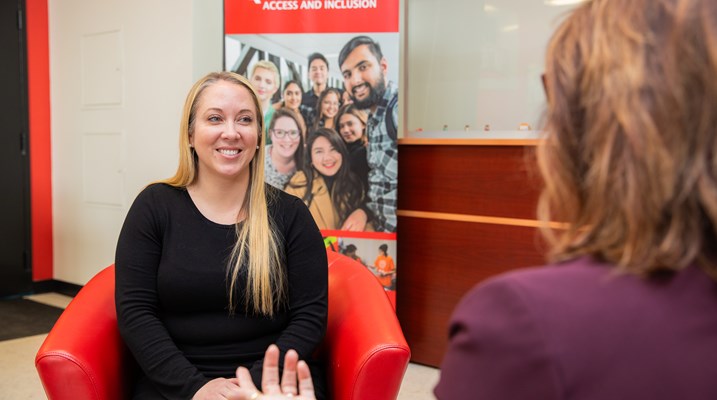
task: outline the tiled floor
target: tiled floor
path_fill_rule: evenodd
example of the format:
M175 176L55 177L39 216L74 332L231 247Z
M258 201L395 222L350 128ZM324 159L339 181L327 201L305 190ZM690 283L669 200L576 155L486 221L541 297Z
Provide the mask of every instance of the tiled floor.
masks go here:
M436 368L410 363L407 370L399 392L398 400L430 400L434 399L432 392L433 388L438 381L440 371Z
M69 304L73 297L71 297L56 293L45 293L43 294L38 294L24 297L27 299L52 306L61 308L65 308Z
M0 400L33 400L46 398L34 366L34 357L46 335L38 335L12 340L0 341L0 372ZM398 398L400 400L424 400L433 399L432 389L438 379L439 372L437 369L416 364L409 364ZM72 298L49 292L48 294L29 296L32 300L59 307L65 307Z

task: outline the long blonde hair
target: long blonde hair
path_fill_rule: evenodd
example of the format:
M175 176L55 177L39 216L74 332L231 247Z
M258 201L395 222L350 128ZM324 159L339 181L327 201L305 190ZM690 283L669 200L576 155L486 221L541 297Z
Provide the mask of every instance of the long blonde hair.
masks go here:
M567 222L566 230L543 230L552 248L552 260L563 260L582 255L590 255L615 264L622 270L647 276L661 270L675 271L698 261L711 276L717 277L714 254L717 243L717 5L714 0L593 0L580 7L561 25L552 38L547 51L545 80L548 102L545 131L547 136L538 150L538 160L545 184L539 203L539 215L542 220Z
M232 313L236 310L238 300L235 294L240 273L243 265L247 264L246 311L271 316L277 308L285 302L287 294L287 284L280 254L281 246L276 229L269 216L267 204L273 200L272 193L265 190L264 179L264 151L258 150L249 165L251 176L242 210L246 211L246 220L236 224L237 240L232 251L227 271L228 283L229 308ZM256 109L260 149L264 149L265 139L261 106L255 90L243 76L232 72L215 72L207 75L196 82L187 95L180 124L179 151L179 165L174 176L161 182L176 187L186 188L197 180L197 158L190 144L190 137L194 130L196 114L199 101L205 89L219 81L225 81L242 86L249 90Z

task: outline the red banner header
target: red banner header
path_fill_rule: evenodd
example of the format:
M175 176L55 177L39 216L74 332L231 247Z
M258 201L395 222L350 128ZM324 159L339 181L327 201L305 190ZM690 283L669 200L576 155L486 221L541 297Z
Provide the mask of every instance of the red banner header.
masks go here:
M340 33L399 32L399 0L224 0L224 16L225 34L268 34L291 33Z

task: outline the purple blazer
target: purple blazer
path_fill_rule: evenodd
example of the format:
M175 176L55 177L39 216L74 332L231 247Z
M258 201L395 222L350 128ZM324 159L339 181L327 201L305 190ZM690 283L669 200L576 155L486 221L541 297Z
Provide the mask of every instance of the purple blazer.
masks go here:
M434 391L438 399L527 399L634 400L717 399L717 283L696 267L690 267L668 279L645 280L631 275L617 275L610 265L597 263L588 258L580 258L563 264L512 272L491 279L477 286L462 299L451 318L449 347L442 363L440 380Z

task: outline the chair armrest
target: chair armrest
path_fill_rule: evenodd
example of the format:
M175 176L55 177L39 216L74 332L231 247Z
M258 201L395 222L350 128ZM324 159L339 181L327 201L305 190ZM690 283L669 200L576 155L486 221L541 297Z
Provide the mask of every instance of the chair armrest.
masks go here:
M102 400L127 398L133 361L120 336L117 325L114 297L114 265L106 268L90 280L80 291L59 318L36 355L35 364L46 393L49 399L93 399Z
M327 359L327 377L332 387L333 398L341 400L348 399L396 399L410 356L410 351L403 334L394 310L383 289L371 272L363 266L344 256L334 253L329 255L329 320L322 350L330 355Z

